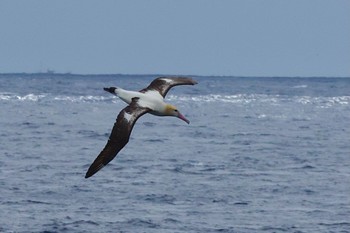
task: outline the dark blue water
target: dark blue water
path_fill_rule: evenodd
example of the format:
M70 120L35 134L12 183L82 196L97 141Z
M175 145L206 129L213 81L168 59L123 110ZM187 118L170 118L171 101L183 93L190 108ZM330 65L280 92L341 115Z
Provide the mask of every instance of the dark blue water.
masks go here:
M84 179L85 172L105 144L118 112L126 105L101 88L111 86L119 86L127 89L140 90L157 76L85 76L40 74L34 75L0 75L0 232L350 232L350 79L324 78L241 78L195 77L199 84L195 86L183 86L174 88L168 93L167 100L176 106L191 122L190 126L178 119L145 115L137 122L129 143L111 163L91 178Z

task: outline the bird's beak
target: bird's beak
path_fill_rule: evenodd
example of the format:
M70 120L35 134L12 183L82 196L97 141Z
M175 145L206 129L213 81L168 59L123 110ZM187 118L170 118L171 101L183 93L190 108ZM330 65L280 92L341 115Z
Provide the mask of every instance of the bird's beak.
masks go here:
M190 122L190 121L184 117L181 113L180 114L179 112L177 117L182 120L186 122L188 125Z

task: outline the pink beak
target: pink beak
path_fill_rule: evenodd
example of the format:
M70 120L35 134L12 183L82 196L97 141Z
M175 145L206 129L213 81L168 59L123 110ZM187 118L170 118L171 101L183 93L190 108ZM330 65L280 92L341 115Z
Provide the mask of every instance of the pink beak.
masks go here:
M177 117L184 121L188 124L190 123L190 121L184 117L181 113L180 114L179 112Z

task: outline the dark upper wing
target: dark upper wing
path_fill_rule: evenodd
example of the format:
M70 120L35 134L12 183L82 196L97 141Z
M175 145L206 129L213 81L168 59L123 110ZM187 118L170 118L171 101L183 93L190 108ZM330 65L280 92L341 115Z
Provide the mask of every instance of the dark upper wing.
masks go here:
M139 98L134 98L131 104L123 109L118 115L107 144L89 168L86 174L85 178L88 178L96 173L112 160L123 147L128 143L130 135L134 125L138 118L149 111L149 109L140 107L137 104L137 99Z
M184 77L159 77L151 82L151 83L148 87L141 90L142 91L139 91L144 93L151 90L155 90L159 92L163 97L165 97L170 88L174 87L172 86L183 85L194 85L198 83L194 80L190 78Z

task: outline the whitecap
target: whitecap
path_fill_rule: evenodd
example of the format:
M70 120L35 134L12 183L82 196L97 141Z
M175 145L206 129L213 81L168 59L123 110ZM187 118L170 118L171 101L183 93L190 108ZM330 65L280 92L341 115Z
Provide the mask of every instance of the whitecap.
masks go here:
M349 105L350 101L350 96L345 96L325 97L318 97L302 96L298 96L300 97L295 97L295 101L304 105L308 105L310 104L320 108L327 108L332 107L336 105Z
M293 86L292 88L299 89L303 88L307 88L309 86L307 85L295 85L297 86Z
M213 94L209 94L209 95L187 96L180 96L170 95L170 96L166 98L170 101L192 102L205 102L209 103L216 102L229 103L248 104L254 102L266 102L277 103L280 96L278 95L272 96L274 95L256 94L237 94L231 95Z
M58 96L54 97L54 100L59 101L79 102L95 102L104 101L111 98L109 98L102 96L94 96L90 95L88 96Z
M33 94L27 94L29 95L21 96L17 96L17 99L23 101L29 100L30 101L38 101L38 100L43 98L46 96L42 94L37 95Z
M31 93L26 95L20 95L13 93L3 92L5 93L0 93L0 100L9 101L13 100L26 101L33 101L35 102L46 97L46 95L44 94L35 94Z
M12 97L12 95L8 93L0 93L0 100L10 100Z

